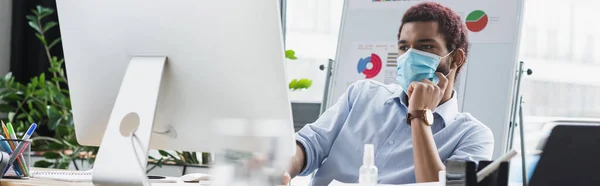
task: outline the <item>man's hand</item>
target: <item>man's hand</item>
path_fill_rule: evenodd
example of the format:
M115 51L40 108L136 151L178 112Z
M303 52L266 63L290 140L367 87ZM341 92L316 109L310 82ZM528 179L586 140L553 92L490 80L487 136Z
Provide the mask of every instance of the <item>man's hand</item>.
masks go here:
M429 109L433 111L439 104L445 92L448 82L448 80L442 73L438 72L435 74L439 77L439 82L437 85L427 79L425 79L420 82L413 82L410 84L407 92L409 100L409 106L408 110L409 112L417 110Z
M421 120L411 120L414 167L416 180L418 183L425 182L438 181L438 172L445 169L445 167L439 156L432 134L431 128ZM435 110L442 100L448 84L448 79L440 72L436 73L439 79L439 83L437 85L426 79L421 82L413 82L411 83L407 92L409 99L409 112L425 109Z
M291 175L287 172L286 171L282 177L282 185L288 185L291 180Z
M306 157L304 147L301 143L297 142L296 143L296 154L295 156L291 158L290 169L284 173L283 172L282 178L281 180L283 185L288 185L292 178L299 174L302 169L306 166L305 163L306 159L304 158Z

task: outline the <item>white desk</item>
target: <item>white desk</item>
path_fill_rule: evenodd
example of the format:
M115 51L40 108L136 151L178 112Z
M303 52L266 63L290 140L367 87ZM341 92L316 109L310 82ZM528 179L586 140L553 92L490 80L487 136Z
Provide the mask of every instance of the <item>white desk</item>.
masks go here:
M4 179L0 182L0 186L93 186L92 182L67 182L42 179L17 180L14 179ZM307 186L310 182L311 176L299 176L292 179L291 184L293 186ZM178 185L189 186L198 186L198 183L152 183L152 186L174 186ZM420 183L418 184L404 184L400 186L444 186L443 184L437 183ZM522 183L518 182L510 182L508 186L522 186ZM343 184L346 185L353 185L351 184Z
M0 186L93 186L93 184L89 182L65 182L48 180L36 179L31 179L27 180L4 180L0 181ZM181 185L186 186L198 186L198 183L153 183L152 186L177 186ZM439 183L421 183L419 184L405 184L400 186L444 186ZM304 180L300 181L297 180L292 182L292 185L299 186L303 186L308 185L308 180ZM511 182L508 186L521 186L521 183L517 183Z
M27 180L9 179L2 179L0 182L0 186L93 186L92 182L70 182L58 181L43 179L36 179L32 178ZM307 186L310 182L310 177L297 177L292 180L292 186ZM199 186L199 183L152 183L152 186L177 186L181 185L186 186Z
M90 182L69 182L57 181L42 179L17 180L11 180L7 179L7 180L3 179L0 183L1 186L95 186ZM152 183L152 186L177 186L181 185L190 186L197 186L200 184L196 183Z

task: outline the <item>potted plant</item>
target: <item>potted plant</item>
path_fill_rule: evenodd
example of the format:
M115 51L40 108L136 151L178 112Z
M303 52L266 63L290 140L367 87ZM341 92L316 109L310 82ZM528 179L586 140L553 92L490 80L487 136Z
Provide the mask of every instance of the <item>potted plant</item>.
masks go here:
M308 89L312 84L312 80L311 80L307 78L302 78L298 79L293 79L289 81L288 87L289 89L294 91L295 90ZM291 60L296 60L297 58L295 55L295 51L293 50L287 50L286 49L285 54L286 59Z
M179 176L191 173L208 173L209 168L213 163L213 158L211 153L206 152L200 153L184 151L176 151L170 152L163 150L158 150L159 157L149 156L149 160L148 164L147 173L153 175Z
M8 117L1 120L11 122L18 134L23 134L32 123L38 123L38 128L44 127L54 135L48 136L41 136L35 133L32 138L32 151L40 153L47 160L42 160L35 162L34 166L41 167L65 169L72 165L79 169L78 165L74 160L81 160L80 164L86 161L93 164L94 156L98 149L94 147L87 147L79 145L75 137L73 122L73 118L70 101L67 78L63 66L64 60L52 55L51 49L61 42L61 37L52 39L46 37L47 31L56 27L58 22L44 20L50 15L54 13L53 9L38 6L32 10L32 14L26 16L29 26L35 31L35 35L39 40L43 47L50 66L48 70L49 74L43 73L33 78L25 84L16 81L9 71L0 82L0 99L3 103L0 106L0 112L5 113Z

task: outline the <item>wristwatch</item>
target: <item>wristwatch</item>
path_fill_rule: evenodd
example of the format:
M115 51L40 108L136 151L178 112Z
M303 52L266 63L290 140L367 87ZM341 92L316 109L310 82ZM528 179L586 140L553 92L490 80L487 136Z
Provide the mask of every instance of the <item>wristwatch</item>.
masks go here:
M429 126L431 126L433 124L434 120L433 114L432 114L431 110L427 109L422 109L424 110L417 110L407 113L406 121L408 125L411 125L411 121L414 119L421 119Z

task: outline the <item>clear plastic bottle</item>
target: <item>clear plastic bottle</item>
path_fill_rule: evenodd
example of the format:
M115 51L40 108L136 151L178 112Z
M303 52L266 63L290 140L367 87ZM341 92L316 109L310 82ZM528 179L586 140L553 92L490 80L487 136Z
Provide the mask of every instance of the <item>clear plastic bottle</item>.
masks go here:
M359 172L359 184L364 185L376 185L378 181L378 170L374 163L374 148L373 144L365 144L364 148L363 157L363 165L360 167Z

